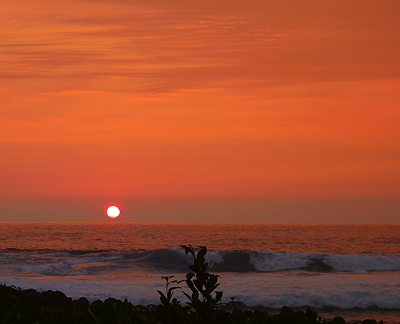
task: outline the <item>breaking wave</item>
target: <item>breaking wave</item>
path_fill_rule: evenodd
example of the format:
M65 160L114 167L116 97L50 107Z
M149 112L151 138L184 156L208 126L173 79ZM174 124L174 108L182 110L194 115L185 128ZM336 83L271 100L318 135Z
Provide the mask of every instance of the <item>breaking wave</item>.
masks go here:
M263 251L227 251L223 252L211 251L206 256L206 260L210 263L212 271L221 272L274 272L288 270L303 270L315 272L320 272L341 271L346 272L369 271L400 271L400 253L392 254L340 254L318 253L285 252ZM187 270L187 266L191 261L191 256L186 256L182 250L172 249L161 249L135 253L129 253L123 258L127 259L130 258L138 260L145 265L157 267L160 266L164 268Z
M36 273L49 276L81 276L93 271L114 267L131 269L136 267L147 268L152 271L186 272L192 261L192 257L185 254L183 250L177 249L158 249L154 250L138 251L127 252L86 250L78 251L36 251L35 253L26 251L0 251L0 255L11 264L15 258L16 263L15 272ZM258 251L211 251L205 256L210 265L210 270L218 273L223 272L273 272L297 270L313 272L352 272L357 273L377 271L400 271L400 253L390 254L378 254L374 253L354 254L311 253L291 252Z

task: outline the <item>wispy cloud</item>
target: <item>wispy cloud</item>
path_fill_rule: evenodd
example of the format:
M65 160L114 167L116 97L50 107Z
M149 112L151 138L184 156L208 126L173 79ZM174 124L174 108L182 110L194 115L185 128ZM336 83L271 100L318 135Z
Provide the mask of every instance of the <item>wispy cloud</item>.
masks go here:
M379 41L385 30L368 33L355 29L345 30L353 19L359 20L358 12L350 11L347 20L342 19L344 15L335 15L324 21L331 7L314 8L315 14L305 14L311 20L306 23L299 18L295 19L293 11L279 12L283 7L260 6L266 16L240 11L225 13L215 9L195 11L196 5L175 6L169 7L167 3L156 5L119 5L109 2L91 2L71 1L67 6L57 2L44 2L48 9L43 12L41 6L31 8L30 14L21 14L19 22L15 16L14 28L3 31L3 49L2 60L6 68L1 71L4 78L36 77L46 80L59 78L84 79L89 83L94 79L114 77L119 76L129 78L130 91L155 93L190 88L208 87L216 82L220 85L233 79L244 81L257 81L264 85L273 82L298 82L369 78L393 76L383 65L394 54L395 48L378 49L373 43ZM138 85L137 79L143 80L144 86ZM369 53L373 47L374 54Z
M0 167L14 177L23 169L24 177L33 182L39 176L50 178L62 170L89 192L91 187L79 179L85 171L92 182L100 172L119 178L122 192L146 180L154 184L142 190L149 194L156 186L155 194L166 194L169 186L175 186L176 192L196 194L245 194L271 194L275 189L282 194L350 192L394 192L395 165L399 135L397 130L399 93L398 24L398 1L388 1L378 6L373 2L357 1L345 4L341 1L302 1L274 2L257 0L253 2L231 1L84 1L15 0L3 8L0 24L0 115L0 148L10 158L0 161ZM372 184L381 176L384 181L374 189ZM44 193L53 185L51 180L46 180ZM65 185L72 191L72 181ZM37 161L31 167L27 160ZM40 164L49 165L47 172ZM85 154L88 149L94 158ZM8 183L14 181L7 175Z

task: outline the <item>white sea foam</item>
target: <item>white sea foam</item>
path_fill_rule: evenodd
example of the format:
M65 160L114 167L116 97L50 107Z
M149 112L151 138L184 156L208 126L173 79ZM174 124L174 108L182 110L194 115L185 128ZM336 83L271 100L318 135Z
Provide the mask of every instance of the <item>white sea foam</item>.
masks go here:
M335 269L341 271L354 271L358 270L373 271L400 271L400 255L365 255L343 254L329 254L324 257L324 261Z
M352 292L340 294L341 293L333 293L325 295L317 293L313 294L305 292L306 293L296 293L292 294L286 293L279 294L279 293L267 296L255 295L236 295L236 301L240 301L249 306L259 306L276 309L286 306L294 308L299 308L309 306L316 309L331 308L347 309L360 308L400 309L400 293L388 293L383 295L381 294L369 292L370 293L356 293Z
M39 264L19 267L15 269L16 272L25 273L35 273L48 276L80 276L88 274L87 269L83 268L76 269L66 260L64 260L59 262L50 264Z
M90 258L71 258L61 259L60 261L52 262L35 263L16 267L13 270L19 273L37 273L42 275L53 276L78 276L87 275L88 273L87 267L106 262L122 259L126 253L122 252L106 255L97 256Z
M360 255L352 254L339 254L317 253L304 253L264 251L257 251L250 254L249 263L253 265L256 270L263 271L275 271L306 268L309 267L315 270L328 270L330 269L340 271L400 271L400 254L383 255L371 254Z

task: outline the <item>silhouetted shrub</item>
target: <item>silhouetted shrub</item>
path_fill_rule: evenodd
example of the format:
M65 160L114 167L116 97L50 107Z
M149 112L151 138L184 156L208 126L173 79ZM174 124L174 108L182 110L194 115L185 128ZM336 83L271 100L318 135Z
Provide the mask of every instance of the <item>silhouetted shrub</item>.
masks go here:
M180 247L184 248L186 254L192 254L194 263L188 267L192 271L187 273L185 282L192 293L183 293L190 301L186 303L195 310L194 317L196 323L203 324L207 324L211 322L214 316L214 311L216 306L221 300L223 292L214 290L220 285L218 282L218 275L208 273L209 263L205 261L205 256L207 253L207 248L204 246L199 246L200 250L196 252L191 245L183 245Z
M157 292L160 294L161 305L156 306L155 310L157 318L164 324L171 324L190 323L190 319L188 309L190 307L183 307L177 299L173 297L174 290L182 288L178 286L170 286L180 283L176 280L170 280L175 276L166 276L161 278L166 281L166 294L158 290Z

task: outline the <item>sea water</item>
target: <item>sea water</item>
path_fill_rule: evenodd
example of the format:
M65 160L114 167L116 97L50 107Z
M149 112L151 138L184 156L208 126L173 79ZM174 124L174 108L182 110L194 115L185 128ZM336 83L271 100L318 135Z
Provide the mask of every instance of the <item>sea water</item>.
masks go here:
M325 317L342 316L348 321L372 318L390 323L399 323L400 316L400 224L265 224L201 223L0 223L0 283L25 289L32 288L39 290L58 290L75 299L83 296L92 301L111 297L128 300L135 304L159 304L158 290L164 291L165 283L161 276L174 275L176 279L183 279L192 260L190 255L186 255L180 245L207 246L208 250L207 259L210 263L210 272L220 275L220 289L224 294L223 302L229 302L232 298L249 306L260 306L272 312L285 305L297 309L309 306ZM184 303L185 299L179 290L175 290L175 297Z

